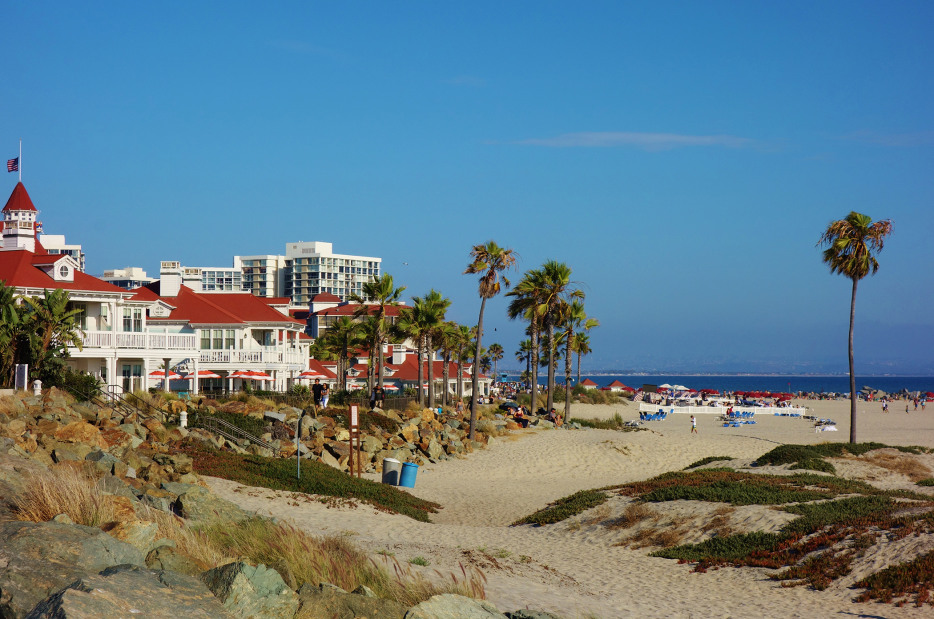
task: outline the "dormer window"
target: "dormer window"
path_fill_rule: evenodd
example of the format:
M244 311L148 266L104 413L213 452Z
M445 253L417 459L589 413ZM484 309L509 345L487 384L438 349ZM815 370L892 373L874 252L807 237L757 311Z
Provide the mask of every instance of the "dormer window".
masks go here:
M68 266L63 264L63 265L59 266L58 272L59 278L63 280L67 280L70 274L70 270Z

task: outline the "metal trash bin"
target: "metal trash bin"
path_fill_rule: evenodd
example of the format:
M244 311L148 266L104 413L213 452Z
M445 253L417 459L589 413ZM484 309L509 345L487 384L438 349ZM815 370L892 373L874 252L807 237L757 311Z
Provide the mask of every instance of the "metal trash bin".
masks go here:
M398 460L391 458L383 458L382 483L393 485L399 485L400 479L400 475L402 468L402 463Z
M418 467L415 463L403 463L401 474L399 476L399 481L398 485L404 487L414 488Z

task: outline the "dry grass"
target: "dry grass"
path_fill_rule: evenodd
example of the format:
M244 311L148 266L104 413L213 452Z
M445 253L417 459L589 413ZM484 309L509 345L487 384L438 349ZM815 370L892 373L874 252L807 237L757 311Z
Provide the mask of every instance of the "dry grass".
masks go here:
M463 570L460 576L452 574L448 577L436 572L437 578L430 579L391 558L394 574L379 566L373 561L346 536L314 537L288 524L276 523L263 519L254 519L235 525L218 525L206 530L207 537L227 554L244 557L254 563L262 563L278 571L290 587L298 589L303 583L317 584L325 581L350 591L361 585L369 587L380 597L396 600L407 606L413 606L435 595L443 593L455 593L481 599L485 597L485 577L477 570Z
M227 555L204 531L190 527L178 516L147 506L142 506L140 510L142 519L154 522L158 525L160 537L169 539L175 543L175 548L178 553L189 558L205 570L227 563L236 559Z
M858 458L867 462L884 469L901 474L909 478L913 482L917 482L930 477L932 472L928 466L919 461L916 456L899 452L893 453L888 451L876 450Z
M582 518L582 524L587 525L592 525L599 524L606 520L610 516L611 510L608 504L604 503L595 508L584 518Z
M116 519L115 507L109 495L105 494L98 479L83 470L68 466L60 466L46 472L28 474L24 476L24 491L13 498L15 517L20 520L38 522L45 522L60 514L66 514L74 523L88 526L99 527Z
M657 521L660 517L660 514L643 503L631 503L625 509L622 515L605 523L606 528L613 530L632 527L642 521L650 518Z
M687 532L677 528L644 528L622 541L616 544L618 546L628 546L634 549L638 549L648 547L660 547L667 548L679 545Z

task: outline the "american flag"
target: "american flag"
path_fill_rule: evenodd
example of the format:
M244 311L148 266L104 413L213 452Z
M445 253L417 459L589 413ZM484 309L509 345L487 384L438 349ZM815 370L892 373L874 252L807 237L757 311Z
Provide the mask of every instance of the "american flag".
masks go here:
M18 171L19 167L19 157L7 160L7 172L13 172Z

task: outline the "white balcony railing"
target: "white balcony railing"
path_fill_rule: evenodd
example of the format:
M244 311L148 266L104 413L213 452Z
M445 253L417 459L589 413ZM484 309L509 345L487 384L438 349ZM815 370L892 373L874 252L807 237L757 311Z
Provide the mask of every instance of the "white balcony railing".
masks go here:
M199 359L201 363L236 364L300 364L307 365L308 353L303 354L296 350L280 350L271 349L267 350L201 350Z
M105 348L155 350L184 350L189 351L196 350L198 346L198 339L196 334L177 334L134 332L93 331L84 331L83 344L84 349Z

